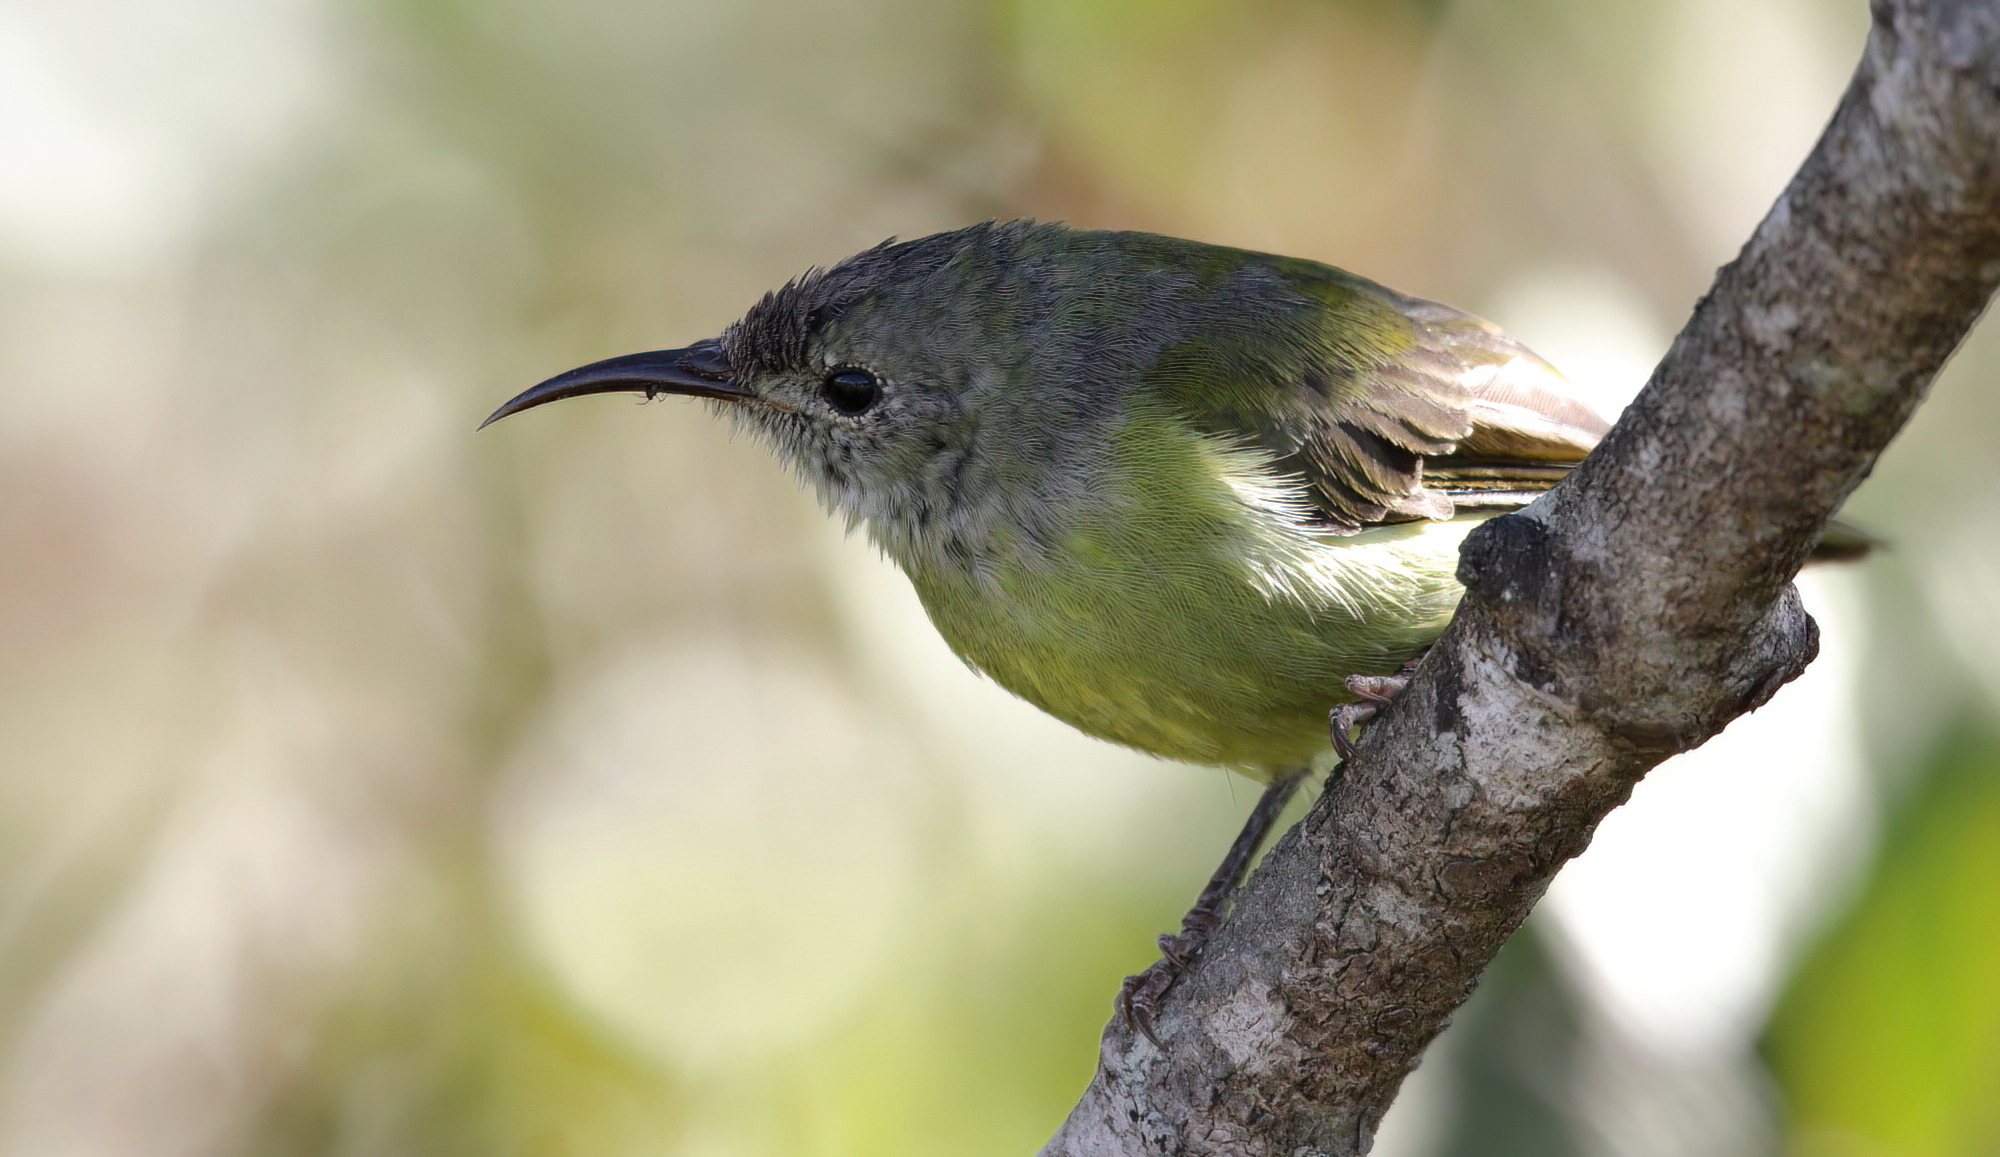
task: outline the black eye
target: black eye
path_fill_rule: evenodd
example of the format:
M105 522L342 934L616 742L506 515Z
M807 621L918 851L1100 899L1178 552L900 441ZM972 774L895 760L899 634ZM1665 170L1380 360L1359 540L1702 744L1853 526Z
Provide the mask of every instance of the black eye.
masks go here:
M822 395L835 410L850 416L859 415L874 405L881 393L880 381L871 372L856 368L846 368L830 374L823 382L821 389Z

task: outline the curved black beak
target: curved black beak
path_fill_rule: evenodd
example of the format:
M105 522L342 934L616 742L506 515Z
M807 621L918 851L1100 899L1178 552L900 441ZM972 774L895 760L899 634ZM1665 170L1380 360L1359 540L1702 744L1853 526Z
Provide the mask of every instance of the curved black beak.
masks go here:
M684 348L643 352L619 356L588 364L548 379L507 401L481 423L480 429L510 415L549 402L591 394L615 392L643 393L648 399L667 393L738 401L753 396L751 391L735 383L726 357L715 339L706 339Z

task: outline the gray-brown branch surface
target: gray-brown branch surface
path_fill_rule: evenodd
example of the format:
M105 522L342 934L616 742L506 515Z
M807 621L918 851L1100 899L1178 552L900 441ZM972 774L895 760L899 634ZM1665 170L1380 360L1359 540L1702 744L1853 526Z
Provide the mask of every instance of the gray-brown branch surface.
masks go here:
M1466 541L1459 572L1468 596L1409 689L1383 716L1307 818L1277 845L1195 968L1170 994L1155 1026L1162 1048L1114 1020L1102 1037L1100 1070L1043 1157L1156 1154L1306 1157L1362 1155L1401 1082L1561 867L1648 770L1761 704L1815 656L1818 634L1790 583L1820 531L1913 410L2000 280L2000 0L1876 0L1873 29L1857 72L1819 143L1736 260L1724 268L1640 396L1589 460L1533 508L1488 522Z

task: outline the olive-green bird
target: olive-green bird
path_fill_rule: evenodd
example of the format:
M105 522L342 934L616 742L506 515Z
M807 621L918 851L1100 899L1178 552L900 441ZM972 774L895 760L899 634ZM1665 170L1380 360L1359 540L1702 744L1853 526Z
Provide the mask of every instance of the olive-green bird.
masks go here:
M1079 231L1055 223L989 223L871 249L768 294L717 339L597 362L551 379L506 403L487 422L548 401L613 390L704 397L756 434L907 573L939 633L968 665L1083 732L1165 758L1232 768L1272 786L1179 936L1161 938L1171 963L1127 991L1127 1007L1147 1011L1198 944L1303 770L1330 761L1329 709L1355 700L1349 676L1398 673L1441 632L1462 593L1454 577L1460 541L1478 521L1522 506L1565 476L1608 427L1550 365L1485 321L1319 263L1140 233ZM1394 681L1356 680L1356 689L1380 696Z

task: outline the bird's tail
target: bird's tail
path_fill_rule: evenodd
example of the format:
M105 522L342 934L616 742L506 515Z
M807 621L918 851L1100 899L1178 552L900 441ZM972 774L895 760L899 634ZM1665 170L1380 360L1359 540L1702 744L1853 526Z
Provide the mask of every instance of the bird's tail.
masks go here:
M1874 534L1836 518L1827 525L1808 560L1808 565L1824 563L1841 563L1857 561L1879 548L1886 548L1888 543Z

